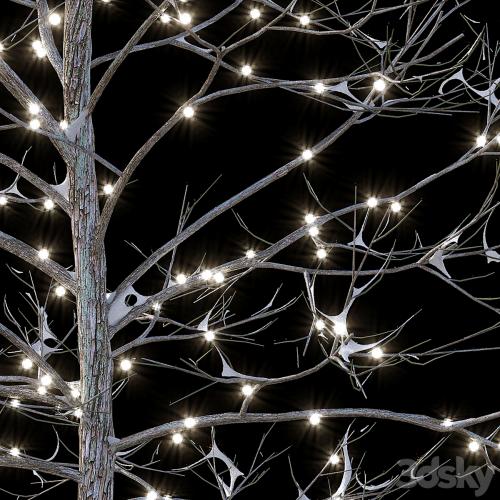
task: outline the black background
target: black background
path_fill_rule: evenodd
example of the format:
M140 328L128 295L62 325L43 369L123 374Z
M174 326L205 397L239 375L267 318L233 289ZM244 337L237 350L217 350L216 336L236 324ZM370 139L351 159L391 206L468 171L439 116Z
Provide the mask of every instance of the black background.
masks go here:
M193 212L195 218L283 164L326 135L348 115L320 102L277 89L218 100L198 109L194 120L181 122L148 155L120 201L107 236L108 288L111 292L142 259L125 241L134 242L147 253L174 236L186 184L189 200L198 197L220 174L220 180ZM473 143L484 122L484 112L450 117L424 116L396 119L379 117L356 127L314 159L236 208L251 230L266 240L275 241L300 225L307 211L320 212L303 181L306 174L323 203L332 210L353 203L356 189L358 198L393 195L455 160ZM467 418L498 410L498 354L494 352L448 357L424 367L403 364L376 372L366 386L367 400L352 389L349 379L332 366L306 379L260 392L250 410L276 411L336 407L369 407L428 414L437 417ZM180 49L166 47L130 55L117 73L94 113L97 152L121 169L140 146L201 85L211 65ZM428 338L434 346L495 323L495 315L473 304L436 278L418 271L387 277L352 308L348 326L363 336L394 328L418 310L422 310L390 348L399 351ZM130 382L115 402L115 430L118 437L185 416L237 410L241 399L238 386L215 387L175 404L171 404L205 382L167 370L156 370L136 363ZM399 249L412 244L416 230L425 245L444 237L468 215L478 210L495 177L494 157L474 161L405 200L404 211L420 203L395 235ZM255 73L276 77L308 79L338 75L352 68L355 55L346 40L335 37L316 38L296 33L272 33L231 56L234 64L252 63ZM333 419L313 429L303 422L276 425L264 450L268 452L291 448L272 464L271 472L240 498L296 498L296 490L289 474L288 455L298 482L305 486L321 468L351 422ZM296 344L274 345L277 340L302 338L308 332L311 316L302 298L257 338L263 348L228 342L219 344L239 372L276 377L296 371ZM400 458L417 458L440 439L440 435L400 424L378 422L369 435L351 447L355 466L361 460L369 478L377 475ZM247 248L264 248L239 226L233 214L228 211L179 248L174 271L192 273L203 256L211 267L242 255ZM59 211L50 214L24 205L12 204L0 210L0 228L37 247L48 245L59 263L70 266L72 261L68 219ZM110 6L96 2L94 21L94 57L119 49L149 12L145 1L114 1ZM256 271L238 282L231 310L241 317L264 306L281 283L280 304L304 291L303 277L271 271ZM4 56L57 118L63 114L60 87L48 61L35 59L30 46L32 35ZM1 151L19 160L30 147L25 164L52 183L53 166L62 182L65 166L47 140L23 129L0 133ZM51 455L55 439L50 427L35 423L7 408L0 415L0 444L18 446L40 459ZM269 426L252 425L216 429L216 440L222 450L236 459L241 470L247 470L260 437ZM146 474L145 478L160 492L186 498L218 498L218 492L193 475ZM133 352L133 358L152 358L179 364L179 358L198 358L210 348L202 341L189 341L150 346ZM330 315L341 311L349 283L345 278L318 279L317 306ZM200 456L187 441L175 449L166 437L161 443L158 466L169 469L193 463ZM499 36L492 2L471 1L463 11L480 22L488 21L493 45ZM448 264L453 277L465 278L496 270L482 258L469 258ZM7 2L0 10L0 39L15 30L27 14L27 9ZM275 259L283 262L313 265L315 248L307 237ZM70 298L62 304L51 298L48 305L54 333L62 334L72 321ZM208 39L219 42L247 19L249 3L209 32ZM33 479L30 471L0 470L0 487L21 493ZM26 309L17 292L26 292L2 266L0 290L15 308ZM470 464L480 460L469 455L465 439L452 436L437 453L444 460L463 455ZM166 305L163 310L174 319L187 320L202 311L189 297ZM406 498L473 498L471 490L423 490L416 487ZM144 496L144 489L118 476L115 490L117 499ZM482 296L498 295L498 276L470 283L468 289ZM188 7L196 20L207 18L225 2L191 2ZM151 272L137 284L139 292L150 295L162 286L162 275ZM395 26L397 15L368 25L366 31L379 38ZM328 241L349 242L349 234L334 222L321 233ZM54 356L55 366L71 381L78 377L76 363ZM26 112L1 88L1 106L25 120ZM153 40L176 32L175 26L156 23L144 39ZM457 17L441 35L446 39L463 30L469 42L474 39ZM211 432L207 429L188 432L193 441L208 450ZM74 498L75 489L68 485L46 494L46 498ZM488 347L498 345L495 331L466 346ZM220 374L219 356L212 350L201 365ZM332 255L323 266L349 266L349 254ZM238 84L238 78L222 71L213 88ZM19 374L18 358L3 359L2 373ZM43 299L50 284L43 275L33 272L40 295ZM322 481L308 496L320 499L328 494L328 484ZM117 335L116 346L140 331L133 325ZM146 463L159 443L155 442L143 449L136 460ZM302 367L312 366L322 353L314 344ZM498 216L490 221L489 244L497 244ZM6 168L1 168L0 187L7 187L14 178ZM25 271L28 267L3 252L1 260ZM99 183L113 182L113 175L98 165ZM76 446L76 431L62 431L66 444ZM498 498L497 477L485 498ZM93 70L95 83L106 69L106 63ZM476 429L485 434L495 429L489 424ZM331 488L335 490L340 477L333 475ZM21 181L25 193L32 189ZM72 457L61 452L61 461Z

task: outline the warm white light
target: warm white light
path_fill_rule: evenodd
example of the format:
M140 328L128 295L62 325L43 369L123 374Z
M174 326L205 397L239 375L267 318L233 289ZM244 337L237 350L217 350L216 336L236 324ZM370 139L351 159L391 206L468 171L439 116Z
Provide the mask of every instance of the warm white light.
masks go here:
M245 384L242 388L242 394L245 396L250 396L253 392L254 390L252 386L248 384Z
M0 206L4 206L7 205L8 201L8 198L6 196L2 195L1 197L0 195Z
M40 112L40 107L37 103L31 102L30 104L29 102L28 110L30 114L34 115L38 115Z
M308 215L307 213L304 219L307 224L312 224L316 219L317 218L314 214L310 213L308 213Z
M383 349L379 347L375 347L371 352L372 357L377 360L382 358L384 353Z
M174 433L172 436L172 442L177 445L182 443L183 439L183 437L181 433Z
M155 311L160 311L161 309L161 304L157 302L155 302L154 304L153 302L152 309Z
M313 154L311 150L309 149L305 149L302 153L302 158L306 161L310 160L313 156Z
M66 120L61 120L63 121L60 121L59 125L62 130L66 130L67 129L69 124L68 123Z
M317 250L316 254L318 259L323 259L327 257L327 253L325 249L323 248L321 248Z
M39 259L43 260L47 260L49 257L49 251L45 248L43 248L39 250L38 255Z
M32 42L32 47L36 53L37 57L42 58L46 56L47 52L42 43L40 40L36 40Z
M37 389L37 392L41 395L46 395L47 393L47 388L43 386L39 386Z
M315 323L315 328L320 331L322 331L325 327L326 326L324 321L322 319L318 319Z
M377 198L373 197L371 197L367 200L367 204L369 208L373 208L377 206L378 205L378 201Z
M61 16L57 13L51 13L48 19L50 24L54 26L58 26L61 22Z
M4 51L5 49L4 45L1 43L0 44L0 53Z
M28 370L32 368L33 367L33 363L31 359L27 358L24 358L22 361L21 365L23 369Z
M252 69L250 65L246 64L248 65L244 65L241 69L241 72L243 76L248 76L252 73Z
M340 336L344 336L348 334L346 323L342 321L338 321L334 323L334 325L333 329L335 334Z
M186 275L181 273L176 276L176 282L181 285L186 283L187 279L187 277Z
M79 419L83 416L83 412L82 409L78 408L76 408L73 413L75 417Z
M111 0L100 0L104 3L110 3Z
M500 135L499 133L496 137L496 140L499 145L500 143Z
M196 424L197 423L196 419L192 418L193 417L189 417L184 420L184 426L189 429L189 428L193 428Z
M156 500L158 499L158 495L156 491L151 490L151 491L148 492L146 496L146 500Z
M376 79L373 84L374 91L375 90L379 92L383 92L385 90L386 86L386 82L382 78Z
M192 19L192 18L191 14L184 12L185 13L180 13L179 18L180 23L184 25L188 25L191 23Z
M12 407L17 408L20 406L20 402L19 399L12 399L10 403Z
M206 281L210 280L213 276L213 274L211 270L205 269L207 270L203 270L201 274L202 279L203 279Z
M214 281L219 284L223 282L225 278L223 273L219 271L220 272L216 272L213 276Z
M311 236L315 237L319 235L319 229L315 226L313 226L309 228L309 232L310 236Z
M112 184L106 183L103 188L103 193L106 195L111 195L113 192L114 188Z
M252 8L250 12L250 17L255 20L259 18L261 14L261 11L257 8Z
M307 26L310 22L310 17L307 15L302 15L299 20L300 25L305 26Z
M11 447L10 453L9 451L10 455L11 455L15 457L19 457L20 453L20 452L19 448L15 447L13 447L12 449Z
M315 426L319 424L321 419L321 415L317 413L314 413L310 416L309 420L310 424L314 426Z
M402 206L400 202L394 201L396 202L391 203L391 208L392 212L397 213L401 211Z
M444 420L442 424L445 427L451 427L453 425L453 421L449 418L448 418L444 419Z
M184 108L183 113L184 117L188 118L192 118L194 116L195 112L193 107L192 106L188 106Z
M62 285L58 285L55 289L55 295L58 297L62 297L66 294L66 290Z
M255 258L256 254L256 252L254 250L250 249L248 250L247 250L245 254L248 259L252 259Z
M476 145L479 147L483 147L486 145L487 141L487 137L484 135L479 135L476 139Z
M55 205L53 201L50 199L46 199L44 202L44 208L47 210L51 210L53 209Z
M167 14L165 13L160 16L160 21L165 24L169 23L171 19L171 17Z
M29 128L33 130L37 130L40 128L41 124L39 120L35 118L36 119L32 119L29 123Z
M329 461L332 465L336 465L340 462L340 458L338 454L332 454L330 457Z
M204 336L206 341L211 342L215 340L215 334L213 331L209 330L210 331L205 332Z
M321 82L319 82L315 84L314 87L315 92L319 94L323 93L325 90L325 85Z
M80 391L78 389L74 388L71 391L71 395L74 399L78 399L80 396Z
M470 451L472 452L476 452L480 449L480 445L478 441L475 440L471 440L468 446Z
M124 371L130 371L130 370L132 367L132 362L128 359L123 359L120 363L120 368Z
M50 375L46 374L40 378L41 385L48 387L52 382L52 378Z

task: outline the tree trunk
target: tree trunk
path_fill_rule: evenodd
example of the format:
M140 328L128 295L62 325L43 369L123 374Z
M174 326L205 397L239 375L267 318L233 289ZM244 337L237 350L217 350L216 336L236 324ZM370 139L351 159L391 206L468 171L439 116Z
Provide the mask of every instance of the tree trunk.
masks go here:
M72 216L72 231L77 287L77 298L78 338L80 361L81 398L84 403L79 432L79 461L82 478L78 493L79 500L113 499L114 457L109 447L108 438L113 435L112 412L112 360L107 328L106 293L106 265L104 247L95 248L94 237L99 219L98 189L93 157L76 147L69 166L70 184L70 200ZM65 118L71 126L88 103L91 91L90 77L92 0L67 0L66 5L63 61ZM75 143L88 151L94 151L94 136L91 117L86 117L78 127Z

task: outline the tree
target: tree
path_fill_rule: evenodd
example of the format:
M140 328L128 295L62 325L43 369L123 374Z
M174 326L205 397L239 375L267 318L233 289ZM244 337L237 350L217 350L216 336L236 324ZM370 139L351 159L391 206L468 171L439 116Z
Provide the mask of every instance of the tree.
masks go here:
M300 380L323 370L333 370L346 386L365 395L367 381L378 371L400 363L424 363L447 355L478 350L457 345L498 328L498 322L474 332L458 332L453 341L393 350L396 337L403 336L413 316L385 333L373 334L368 341L349 325L351 308L389 276L416 270L430 275L494 316L500 311L490 299L468 289L465 278L453 277L447 267L475 256L494 264L500 260L497 247L488 243L488 223L494 213L498 172L488 180L492 187L473 215L458 214L451 230L444 230L436 241L423 244L417 234L413 245L400 247L393 236L413 211L405 201L432 183L437 183L478 159L496 155L494 129L499 111L494 72L498 49L490 47L488 33L462 13L466 2L411 0L395 2L313 2L306 7L284 2L235 0L208 17L200 5L197 19L181 1L146 2L149 13L119 51L92 58L92 9L113 8L112 1L71 0L49 7L47 0L11 0L30 13L23 25L3 38L0 59L0 82L24 111L0 111L6 122L0 130L40 136L64 165L67 174L63 183L51 183L26 161L0 153L0 163L15 174L14 182L1 193L2 210L17 203L64 211L71 233L71 265L60 265L51 248L27 244L15 234L0 231L0 248L25 262L24 270L10 269L29 291L25 296L36 320L13 310L6 300L0 332L6 343L2 355L14 358L27 375L12 374L0 376L2 404L59 428L78 428L77 464L38 458L18 448L1 447L0 466L31 470L60 478L51 488L71 480L78 484L78 499L113 498L115 474L136 482L150 500L161 493L142 476L155 466L134 464L133 458L146 444L169 437L179 444L192 427L212 429L210 452L200 447L201 460L176 472L208 465L221 498L232 499L263 476L270 461L281 454L261 455L267 431L249 468L243 473L225 452L216 435L221 426L306 421L312 426L335 418L386 420L466 438L471 451L480 453L490 470L497 470L492 457L497 429L484 434L475 430L479 424L492 424L500 418L500 411L454 421L375 408L308 408L290 411L253 411L257 397L276 385ZM189 204L186 192L176 233L149 254L135 247L144 258L112 291L108 290L105 236L118 202L152 149L182 124L190 123L210 103L226 101L239 94L277 90L307 101L313 100L337 110L341 118L325 136L297 151L293 158L193 220L192 214L203 196ZM450 116L481 111L485 116L482 132L456 159L389 196L361 198L332 211L306 178L306 185L318 208L292 231L271 242L261 239L236 212L238 223L256 242L240 256L209 266L201 259L195 269L178 272L177 257L183 245L218 218L295 171L306 168L345 135L358 133L362 124L387 117ZM102 98L129 56L164 46L186 51L211 65L201 86L170 115L125 164L119 166L98 153L92 122ZM170 377L193 376L210 384L235 387L244 394L239 410L187 416L123 436L114 435L113 401L140 365L169 370ZM352 51L342 73L318 79L283 79L269 73L261 74L248 63L240 64L242 51L272 33L330 38ZM272 328L276 317L300 304L308 313L308 327L294 342L303 367L275 378L241 371L225 351L226 343L235 342L244 353L263 331ZM328 498L378 497L401 491L400 478L412 472L412 466L385 481L361 480L354 471L348 449L363 431L356 421L349 427L330 460L307 485L296 482L298 497L304 500L326 475L327 465L343 460L343 473ZM48 60L59 81L59 88L47 89L63 98L64 114L59 120L13 68L15 54L21 54L24 33L39 31L32 47L38 58ZM280 302L280 290L252 299L247 317L235 317L229 308L240 283L256 270L302 276L304 295ZM208 366L204 356L183 362L180 349L177 364L134 354L164 343L174 347L194 339L212 354ZM317 306L321 281L344 276L349 280L343 308L334 312ZM53 333L47 303L60 299L74 308L75 322L63 339ZM314 264L295 263L285 252L305 238L316 247ZM138 292L138 283L154 274L162 276L162 283L149 296ZM142 41L157 24L170 24L169 37ZM174 306L183 299L191 306L190 317L179 319ZM51 281L47 288L38 286L29 269L34 267ZM79 370L72 379L60 366L75 363L75 352ZM347 255L342 267L330 265L332 253ZM328 240L325 228L336 226L343 236ZM102 187L98 175L104 168L114 180ZM37 194L27 196L17 184L28 182ZM92 73L106 68L93 86ZM219 25L232 32L221 35ZM57 452L64 443L58 436Z

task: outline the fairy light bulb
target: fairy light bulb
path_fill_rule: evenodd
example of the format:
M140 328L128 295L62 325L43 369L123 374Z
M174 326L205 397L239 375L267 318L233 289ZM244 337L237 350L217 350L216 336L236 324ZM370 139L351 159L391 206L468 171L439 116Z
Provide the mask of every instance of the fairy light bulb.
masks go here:
M66 293L66 289L61 285L58 285L55 289L55 295L60 298L64 297Z
M386 83L384 79L380 78L376 80L375 80L373 84L373 87L375 91L379 92L383 92L386 88Z
M379 347L375 347L371 352L371 356L375 359L378 360L382 358L384 354L384 353L383 349Z
M308 161L311 159L312 159L313 155L312 151L309 149L305 149L302 153L301 157L302 155L303 160Z
M313 214L311 213L309 213L305 215L304 219L307 224L311 224L315 221L317 217Z
M204 337L206 341L211 342L215 340L215 334L213 331L209 330L210 331L205 332Z
M219 284L223 282L225 278L224 274L223 273L219 271L220 272L216 272L213 276L214 281Z
M318 259L325 259L327 257L327 253L325 249L323 248L321 248L317 250L316 255Z
M35 52L36 56L40 58L44 58L47 54L47 52L43 45L41 41L37 39L32 42L32 47Z
M496 136L496 140L499 145L500 145L500 134L499 134ZM0 51L1 53L1 49Z
M251 259L255 258L256 254L256 252L252 249L250 249L246 251L245 255L247 259Z
M55 205L53 201L50 199L46 199L44 202L44 207L45 209L50 211L50 210L54 209Z
M314 426L320 425L319 424L321 420L321 415L317 413L313 413L310 417L309 420L310 424Z
M48 387L52 382L52 378L50 375L46 374L40 378L40 382L43 386Z
M29 102L28 110L30 114L34 115L38 115L40 112L40 107L37 103L31 102L30 104Z
M75 417L79 419L83 416L83 412L81 408L76 408L73 413Z
M192 21L192 15L186 12L182 12L184 13L180 13L179 18L179 22L183 25L189 25Z
M315 323L315 328L319 331L323 331L326 326L325 322L321 319L318 319Z
M50 254L48 250L45 248L43 248L39 250L38 254L38 258L43 261L48 259Z
M164 24L165 24L169 23L171 19L170 15L169 15L165 13L160 16L160 21Z
M4 51L5 50L5 46L0 42L0 53Z
M187 281L187 277L185 274L181 273L176 276L176 282L181 285L186 283Z
M197 421L193 417L189 417L184 420L184 426L189 429L194 427L196 425Z
M132 367L132 362L128 359L123 359L120 363L120 369L126 372L130 371Z
M477 147L481 147L481 148L485 146L487 142L487 137L484 135L479 135L476 139L476 143Z
M398 213L401 211L402 207L401 203L397 201L395 201L391 203L391 208L392 212L397 213Z
M251 19L255 20L259 18L261 15L261 11L257 8L252 8L250 11L250 15Z
M367 201L367 206L370 208L375 208L378 204L378 199L375 197L369 197Z
M213 274L211 270L207 269L202 271L201 276L203 280L208 281L213 277Z
M303 15L299 18L299 22L301 26L305 26L309 25L310 21L310 17L307 15Z
M315 237L319 235L319 229L315 226L311 226L313 227L309 228L309 232L308 230L310 236Z
M48 19L50 24L53 26L57 26L60 25L62 19L60 15L57 13L54 13L50 14Z
M192 106L188 106L184 108L183 113L184 117L189 119L193 117L195 113L194 109Z
M242 387L241 391L243 395L247 397L251 395L252 394L254 390L252 386L248 384L246 384Z
M158 493L155 491L152 490L148 492L146 496L146 500L157 500L158 498Z
M172 436L172 442L177 445L181 444L183 441L183 437L181 433L174 433Z
M334 325L333 329L335 334L339 336L344 336L348 334L346 323L342 321L338 321L334 323Z
M1 197L0 195L0 206L4 206L7 205L8 201L8 198L6 196L2 195Z
M14 408L18 408L20 406L20 402L19 399L12 399L10 403L10 405Z
M442 426L449 428L450 427L453 425L453 421L449 418L447 418L442 422Z
M104 185L103 189L103 193L108 196L112 194L114 189L113 185L109 183L108 183Z
M319 82L314 85L314 91L319 94L322 94L325 90L325 85L321 82Z
M37 388L37 392L41 395L46 395L47 393L47 388L44 386L40 386Z
M161 310L161 304L157 302L155 302L154 304L153 302L152 309L157 312Z
M480 449L480 445L478 441L474 440L471 440L468 445L469 450L474 453L478 451Z
M33 363L31 359L27 358L24 358L21 363L22 368L26 370L28 370L32 368L33 367Z
M67 121L68 120L62 120L61 122L60 120L59 127L62 129L60 130L65 130L67 129L69 125Z
M332 465L336 465L340 462L340 458L338 454L332 454L329 459L329 461Z
M247 65L242 66L241 71L242 75L244 76L248 76L252 73L252 69L250 65L246 64Z
M71 396L75 399L79 399L80 397L80 392L77 388L73 388L72 390L71 388Z
M15 457L19 457L20 453L20 449L16 447L13 447L9 452L9 454Z
M29 121L29 128L32 130L37 130L40 128L41 124L40 120L39 120L35 118Z

